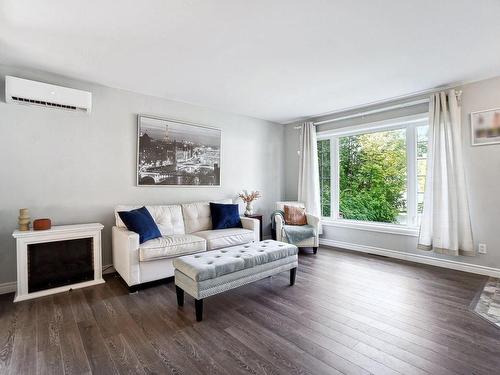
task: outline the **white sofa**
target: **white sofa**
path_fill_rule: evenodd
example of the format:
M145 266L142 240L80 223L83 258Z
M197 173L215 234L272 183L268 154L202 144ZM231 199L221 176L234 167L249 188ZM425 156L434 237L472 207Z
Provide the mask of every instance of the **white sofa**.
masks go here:
M241 217L242 228L236 228L213 230L212 227L209 202L186 203L188 204L146 206L159 228L162 237L139 244L139 234L128 230L118 215L118 211L128 211L142 206L116 206L115 211L116 224L112 229L112 240L113 266L127 284L131 290L137 289L137 285L174 276L173 259L179 256L259 241L259 221L251 218ZM231 199L217 203L232 203Z
M319 244L320 218L306 212L307 224L311 225L315 228L316 232L316 236L302 241L294 245L300 248L310 247L313 248L314 255L315 253L316 255ZM283 230L284 222L280 215L275 216L275 221L276 237L277 241L288 243L288 240ZM305 206L303 203L294 201L283 201L281 202L276 202L275 207L276 210L284 211L284 205L295 206L304 208Z

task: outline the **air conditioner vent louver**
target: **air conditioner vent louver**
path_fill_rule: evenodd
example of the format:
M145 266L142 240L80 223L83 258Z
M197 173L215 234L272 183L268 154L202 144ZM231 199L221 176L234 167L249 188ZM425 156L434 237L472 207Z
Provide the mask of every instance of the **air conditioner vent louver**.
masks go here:
M92 104L92 96L90 92L33 81L10 76L6 76L5 87L6 92L5 97L7 103L14 103L40 106L58 109L87 112L90 113Z
M45 106L56 107L73 110L80 110L85 111L85 109L72 106L54 103L36 100L24 98L16 97L12 96L11 98L15 101L28 103Z

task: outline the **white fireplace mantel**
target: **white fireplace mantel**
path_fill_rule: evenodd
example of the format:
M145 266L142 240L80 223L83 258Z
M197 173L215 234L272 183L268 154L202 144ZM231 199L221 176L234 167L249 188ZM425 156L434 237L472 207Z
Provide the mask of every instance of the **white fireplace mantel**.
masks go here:
M67 291L73 289L104 283L102 276L101 243L101 232L103 225L99 223L84 224L55 226L48 230L44 230L36 231L32 230L26 231L14 231L12 236L16 239L17 251L17 291L14 300L16 302L57 293ZM92 280L30 293L28 291L28 245L32 244L76 239L93 238L93 257L94 279Z

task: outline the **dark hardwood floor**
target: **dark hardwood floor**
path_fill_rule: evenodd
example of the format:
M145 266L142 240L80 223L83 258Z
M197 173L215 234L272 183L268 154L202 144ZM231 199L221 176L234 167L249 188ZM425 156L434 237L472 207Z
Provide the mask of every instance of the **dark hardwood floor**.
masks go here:
M120 279L114 275L108 276L106 284L16 304L12 303L12 295L0 295L0 374L60 373L81 374L145 373L204 374L500 374L500 331L470 311L468 306L485 281L486 277L396 260L329 249L321 247L317 255L307 254L301 255L295 286L290 287L288 272L205 300L204 322L196 323L193 299L187 295L183 309L177 309L174 283L153 287L130 295Z

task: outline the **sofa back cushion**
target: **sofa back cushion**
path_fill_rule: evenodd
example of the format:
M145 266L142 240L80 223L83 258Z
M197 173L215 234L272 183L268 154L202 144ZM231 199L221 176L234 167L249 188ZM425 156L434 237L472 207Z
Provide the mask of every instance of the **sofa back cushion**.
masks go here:
M184 222L180 205L156 205L152 206L146 206L146 207L153 218L163 236L168 235L181 234L185 234ZM123 205L115 207L115 212L116 226L121 227L126 227L117 213L119 211L130 211L130 210L139 208L142 206L128 206Z
M284 211L284 207L285 205L299 207L305 208L305 204L301 202L293 201L280 201L275 203L275 210L279 210Z
M211 213L210 208L210 204L207 200L207 202L198 202L182 204L182 210L185 226L185 230L188 234L200 231L208 230L212 229ZM233 202L230 198L225 200L219 200L214 202L229 204Z

